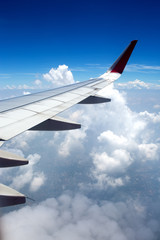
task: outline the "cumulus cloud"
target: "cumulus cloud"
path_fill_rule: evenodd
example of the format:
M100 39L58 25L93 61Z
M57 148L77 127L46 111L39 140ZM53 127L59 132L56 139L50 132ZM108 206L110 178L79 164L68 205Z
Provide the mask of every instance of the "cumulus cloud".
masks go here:
M29 184L30 186L30 190L33 191L37 191L44 183L46 178L45 177L43 172L37 172L34 168L35 166L39 161L41 157L39 154L32 154L34 155L30 155L26 158L29 160L29 164L18 169L15 176L12 175L12 181L10 185L12 187L18 190L22 189L26 184Z
M69 153L74 150L74 152L77 148L77 152L78 151L83 149L83 141L86 136L85 132L80 130L76 130L76 132L71 131L66 135L64 139L61 143L59 147L58 153L60 153L58 154L64 157L66 157L71 154Z
M39 240L43 239L47 239L64 240L62 239L79 240L84 239L91 240L96 239L100 240L104 239L137 240L150 240L155 239L155 235L159 230L159 224L155 219L150 219L150 221L146 221L146 211L144 207L137 202L132 201L124 202L115 202L104 201L100 204L82 195L78 194L74 196L68 194L64 194L57 198L52 198L32 207L27 206L22 209L6 214L3 218L3 232L6 240L13 240L20 239L24 240L29 239Z
M125 95L116 90L111 86L101 91L101 95L112 98L112 102L107 105L101 105L85 107L83 105L83 112L80 118L82 124L89 126L85 130L86 135L84 139L88 144L84 147L92 159L92 168L90 169L92 173L92 177L96 179L96 183L95 186L99 185L103 189L107 188L107 186L121 186L127 184L130 179L128 176L128 170L134 162L152 160L156 161L158 159L158 155L160 151L160 147L154 129L159 124L159 113L150 113L146 111L138 113L132 111L127 105Z
M99 142L101 142L106 141L111 143L112 144L118 145L119 146L123 145L127 145L128 141L127 138L122 135L119 136L113 133L112 131L108 130L109 131L102 132L98 138Z
M40 190L39 189L44 183L46 179L45 175L43 174L45 173L39 172L35 174L34 173L34 177L32 177L32 181L30 185L30 190L33 192L38 191L36 190Z
M103 152L99 154L93 154L93 161L95 166L99 171L107 173L109 172L116 171L120 171L124 170L125 167L131 164L132 160L129 153L125 150L121 149L117 149L112 153L111 157L105 152Z
M143 158L143 161L150 160L154 160L154 161L158 159L159 157L158 149L159 145L158 147L159 143L158 145L153 143L148 143L150 144L140 144L138 147Z
M58 87L63 85L70 84L74 83L74 81L72 73L69 69L68 71L68 66L64 65L59 65L57 69L53 68L52 67L50 71L48 72L50 73L43 74L43 78L47 81L52 83L54 87Z
M14 148L9 148L9 146L10 145L12 144L6 144L9 145L2 148L4 149L2 150L9 152L11 152L15 154L23 157L29 160L29 164L20 167L12 168L1 169L0 173L1 179L2 182L17 190L21 190L22 189L26 186L28 186L29 191L33 192L38 191L41 186L43 186L46 180L46 177L42 170L38 170L37 168L37 164L38 164L41 158L41 156L40 155L36 153L25 156L25 155L22 150Z
M36 139L41 133L37 131L27 131L19 135L14 138L13 138L9 141L6 142L6 146L9 148L12 147L10 148L22 149L20 150L24 151L28 150L31 147L30 142Z
M150 113L147 111L143 111L145 112L140 112L139 115L143 117L147 122L160 123L160 113Z

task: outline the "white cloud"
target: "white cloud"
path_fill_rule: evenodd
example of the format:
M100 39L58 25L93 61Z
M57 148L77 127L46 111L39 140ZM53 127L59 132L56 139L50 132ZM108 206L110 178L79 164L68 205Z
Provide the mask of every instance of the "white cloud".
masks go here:
M160 123L160 113L150 113L147 111L143 111L145 112L140 112L139 115L144 118L147 122Z
M33 176L32 181L30 185L30 191L34 192L38 190L39 190L39 189L43 184L44 186L44 183L46 179L45 175L41 172L42 173L36 173L34 177Z
M37 79L37 81L36 79L34 83L39 86L42 84L41 80Z
M138 89L144 89L142 88L148 89L154 86L152 85L154 84L146 83L138 79L135 79L137 80L127 82L125 83L117 83L117 86L122 88L133 89L131 88ZM156 86L158 86L157 84Z
M70 152L76 149L78 150L76 151L82 150L83 148L83 141L86 136L85 132L80 130L76 130L76 133L75 131L71 131L67 134L66 135L63 141L60 143L58 151L59 155L64 156L62 157L66 157L70 155Z
M138 113L134 112L127 106L125 94L121 93L112 86L107 86L109 87L100 92L101 95L108 97L112 99L111 103L95 105L75 107L75 110L70 110L67 112L65 117L67 117L82 124L82 128L79 130L69 131L61 133L60 132L53 135L54 137L48 141L51 147L54 147L54 151L57 161L66 160L74 161L75 159L85 159L90 162L89 166L88 173L94 181L96 188L97 184L101 185L101 189L105 189L109 186L120 186L128 184L129 179L128 174L128 170L134 162L147 160L151 159L151 154L153 160L156 160L160 150L157 137L155 135L154 129L159 123L160 119L159 114L154 113L150 113L146 111ZM83 185L83 182L79 183L77 179L77 184ZM90 187L91 183L87 185Z
M87 143L92 142L91 155L94 167L92 169L92 176L98 181L95 185L99 184L103 190L108 186L121 186L129 181L126 179L128 168L136 161L143 161L148 159L156 160L160 149L160 147L157 142L157 137L154 138L154 125L159 123L160 118L158 114L145 111L140 113L132 112L127 105L125 98L125 96L110 86L109 88L103 91L103 95L107 97L111 97L112 99L111 103L104 105L93 106L87 107L87 111L84 110L84 115L88 115L88 119L85 123L88 127L86 133ZM93 135L88 136L88 131L92 131ZM83 124L83 115L81 120ZM94 137L94 141L91 139Z
M6 146L10 148L10 147L18 149L25 150L25 151L29 149L31 147L30 145L30 141L31 141L37 138L41 133L37 131L27 131L19 135L14 138L13 138L9 141L6 142Z
M72 73L69 69L68 71L68 66L64 65L59 65L57 69L51 68L52 69L48 72L50 73L43 74L43 78L47 81L52 83L54 87L58 87L63 85L70 84L74 83L74 81Z
M145 82L138 79L137 79L133 81L123 82L119 82L115 84L118 89L140 89L138 90L143 89L158 89L158 90L160 89L160 85L158 84L157 84L150 82Z
M29 95L31 93L28 91L23 91L23 95Z
M124 169L124 168L130 165L132 161L132 160L129 153L126 151L122 149L116 149L112 154L111 156L107 156L109 155L105 152L93 154L93 162L95 166L98 171L108 173L114 171L114 172L119 171L125 170Z
M158 150L159 146L156 144L150 143L148 144L140 144L138 147L140 151L140 152L142 155L144 161L149 160L158 160L159 156Z
M100 187L101 189L105 189L109 186L116 187L124 186L123 185L128 182L129 178L124 174L133 161L128 151L121 149L117 149L112 152L111 156L109 156L106 152L98 153L94 153L92 154L94 167L93 172L92 171L93 176L97 181L95 185L95 188ZM119 175L120 173L121 177L116 177L117 173Z
M39 154L32 154L34 155L30 155L26 158L29 160L29 164L25 166L20 167L17 171L15 176L12 175L12 177L10 186L18 190L22 189L25 185L30 184L30 191L35 191L39 190L39 189L44 183L46 178L43 172L37 172L34 168L35 166L39 161L41 157Z
M130 178L128 176L120 177L115 177L109 176L105 173L101 173L101 174L96 171L94 172L94 176L97 181L95 185L94 186L95 189L101 190L103 191L109 187L115 188L123 186L130 181ZM84 187L85 186L82 186L82 190Z
M119 146L123 145L127 145L128 141L127 138L122 135L118 136L111 131L109 129L108 131L102 132L98 138L99 142L106 141L111 143L109 144L115 144Z
M115 239L124 240L135 240L139 239L144 240L150 240L155 239L155 235L159 230L158 222L153 219L148 222L145 217L146 215L145 208L137 202L119 202L113 203L108 201L104 201L99 204L82 195L77 194L74 198L66 194L64 194L57 198L47 199L47 200L35 206L30 207L28 206L16 211L6 214L3 218L3 233L6 240L15 240L19 239L24 240L32 239L37 240L51 239L60 240L66 239L75 240L80 240L84 239L89 240Z

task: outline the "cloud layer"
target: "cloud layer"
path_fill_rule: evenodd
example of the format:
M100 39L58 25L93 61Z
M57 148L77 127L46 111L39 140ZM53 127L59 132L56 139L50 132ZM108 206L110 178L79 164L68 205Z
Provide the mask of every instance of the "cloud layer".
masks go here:
M160 149L156 134L154 131L155 126L159 125L160 121L160 115L155 113L150 113L146 111L138 113L132 111L127 105L125 95L114 89L112 85L98 93L104 96L112 98L112 102L107 104L103 104L95 106L83 106L73 108L73 110L69 110L65 115L74 120L82 123L82 129L74 131L59 133L58 132L53 135L48 135L44 133L29 132L21 135L7 143L7 147L15 148L19 148L26 154L32 150L32 146L36 148L37 146L39 152L35 153L34 151L32 155L37 156L37 155L45 157L45 163L50 157L48 153L52 151L57 160L53 164L59 161L62 162L62 159L73 163L74 159L79 157L82 167L85 161L81 161L84 157L88 163L88 173L91 178L94 179L94 184L105 189L109 186L122 186L129 182L128 170L136 161L158 160ZM36 171L35 175L32 168L27 167L24 174L23 170L17 171L19 177L15 177L11 185L19 189L19 187L16 183L20 176L24 175L23 181L31 184L29 189L31 190L36 189L35 185L39 186L43 185L47 175L40 171ZM43 77L55 83L61 79L63 83L66 82L70 83L73 82L73 77L67 66L63 65L55 69L51 69L49 73ZM42 153L39 147L39 142L46 136L48 144L44 146L46 153ZM83 182L80 184L77 180L77 184L83 186ZM26 175L30 173L31 178ZM43 141L41 144L43 148Z
M136 80L123 83L117 83L117 87L120 89L160 89L160 85L158 84L147 82L147 83L138 79L136 79Z
M7 143L7 147L18 148L22 150L26 155L34 148L40 152L33 152L32 155L37 156L36 154L45 158L45 164L48 160L47 159L52 158L49 154L53 153L56 160L53 160L53 166L59 162L64 163L63 167L65 167L66 162L70 162L75 169L74 170L76 173L76 167L73 161L79 161L82 168L85 163L82 159L85 158L88 165L87 175L87 179L91 178L90 184L105 189L109 186L115 187L118 186L123 186L129 182L128 169L136 162L152 160L157 162L160 150L159 141L156 133L154 130L160 123L160 113L150 113L146 111L138 113L132 111L127 105L125 94L118 92L112 85L98 93L104 96L112 98L112 102L107 104L102 104L94 106L80 106L68 111L65 115L74 120L82 123L82 129L78 130L52 134L29 132L21 135ZM29 168L24 171L22 170L15 172L19 175L13 179L13 182L9 185L19 188L19 187L16 183L20 176L24 175L23 181L31 184L29 189L33 191L36 187L43 185L46 178L46 174L39 170L34 175L33 167ZM52 81L58 81L59 77L64 81L73 82L73 77L67 66L63 65L55 69L51 69L47 76L53 77ZM46 137L47 144L40 143L43 150L43 144L45 147L45 152L41 152L39 146L39 142ZM78 186L89 185L86 183L75 181ZM31 177L26 175L30 173ZM45 167L46 172L47 174L47 168Z
M30 239L39 240L48 240L52 239L59 240L67 239L74 240L81 240L85 239L90 240L100 240L104 239L113 240L119 239L120 240L125 240L129 239L134 240L149 240L154 239L155 235L158 231L158 223L152 219L148 222L144 222L144 218L146 213L144 208L137 202L132 203L128 202L128 203L119 202L115 203L106 201L102 202L100 205L84 196L79 194L72 196L68 194L64 194L57 198L48 199L37 206L29 207L25 207L18 211L14 211L6 215L3 219L5 240L14 240L21 239L26 240Z
M126 93L118 91L111 85L99 93L102 95L112 99L111 103L88 106L76 106L69 110L63 113L64 117L81 123L83 128L73 131L49 133L27 132L15 138L4 145L8 149L13 148L21 150L21 154L28 158L29 152L30 165L16 170L10 170L10 177L5 178L5 171L0 172L4 183L8 183L12 186L25 192L31 197L42 200L47 200L30 207L28 206L5 215L5 235L7 240L20 238L24 240L29 238L34 239L56 239L60 240L65 238L72 239L123 239L155 239L158 235L160 212L158 206L159 187L160 140L159 135L160 117L160 113L150 112L145 110L140 112L133 111L128 105ZM56 81L61 78L61 83L73 83L73 78L68 72L68 67L64 66L53 70L45 76L56 85ZM66 190L72 193L63 194ZM132 101L137 101L133 97Z

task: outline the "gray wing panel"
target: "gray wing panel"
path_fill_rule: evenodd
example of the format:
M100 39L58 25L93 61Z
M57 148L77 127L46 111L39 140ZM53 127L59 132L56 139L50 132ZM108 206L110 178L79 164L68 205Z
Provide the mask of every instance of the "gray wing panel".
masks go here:
M93 83L97 81L97 79L93 79L95 80L90 80L83 82L66 86L54 89L41 92L36 93L23 96L13 98L2 100L0 100L0 112L2 112L10 110L16 108L33 103L39 101L56 96L69 91L75 90L88 84Z

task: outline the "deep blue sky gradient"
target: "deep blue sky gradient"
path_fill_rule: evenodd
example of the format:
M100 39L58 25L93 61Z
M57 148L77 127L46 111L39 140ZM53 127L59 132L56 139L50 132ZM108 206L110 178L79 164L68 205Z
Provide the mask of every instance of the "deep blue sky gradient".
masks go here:
M61 0L63 1L53 0L33 0L13 1L7 0L0 2L0 30L1 34L0 43L0 72L1 86L8 84L17 84L30 83L41 76L40 74L48 72L53 67L57 68L59 64L67 64L72 71L76 80L82 80L102 74L119 55L131 40L135 39L139 40L131 60L129 64L139 64L155 66L159 66L160 49L159 44L160 35L159 30L160 22L158 1L113 1L91 0L85 1ZM122 78L124 82L128 76L130 81L138 78L144 81L160 81L159 72L155 71L147 74L135 73L129 73Z

